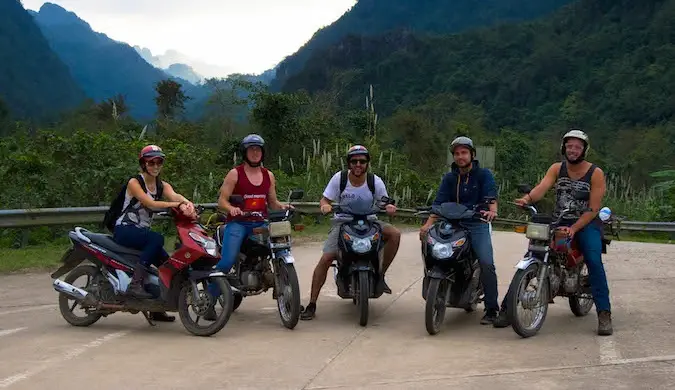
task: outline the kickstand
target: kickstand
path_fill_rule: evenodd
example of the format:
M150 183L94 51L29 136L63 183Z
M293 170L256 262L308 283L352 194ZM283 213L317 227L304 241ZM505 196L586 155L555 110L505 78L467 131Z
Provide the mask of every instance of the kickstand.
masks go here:
M149 315L147 311L142 311L143 314L149 324L153 327L157 325L151 320Z

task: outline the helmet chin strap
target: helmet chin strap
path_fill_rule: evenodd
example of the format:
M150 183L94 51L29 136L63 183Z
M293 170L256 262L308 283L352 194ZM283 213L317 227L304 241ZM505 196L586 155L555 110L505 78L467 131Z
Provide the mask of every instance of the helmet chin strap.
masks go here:
M566 155L565 158L569 164L575 165L579 164L585 160L586 159L582 156L574 160L569 159Z

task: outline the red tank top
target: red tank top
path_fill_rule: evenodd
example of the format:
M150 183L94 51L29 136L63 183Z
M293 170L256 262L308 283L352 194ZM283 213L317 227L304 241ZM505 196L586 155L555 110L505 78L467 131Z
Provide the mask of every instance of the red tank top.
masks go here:
M236 168L238 175L238 179L232 194L241 195L244 199L244 204L241 210L245 212L251 212L255 211L260 212L264 215L265 219L268 215L268 211L267 197L269 193L271 182L269 174L267 169L262 167L261 168L263 179L262 183L258 186L252 184L246 175L243 164L236 166ZM258 217L251 217L250 220L262 220Z

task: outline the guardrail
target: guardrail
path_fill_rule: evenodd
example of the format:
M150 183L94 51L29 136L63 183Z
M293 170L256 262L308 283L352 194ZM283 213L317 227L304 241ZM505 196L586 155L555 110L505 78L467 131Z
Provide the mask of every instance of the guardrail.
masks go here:
M95 223L101 222L109 206L91 207L48 208L36 209L20 209L0 210L0 228L24 228L29 227ZM612 227L622 231L645 232L656 232L675 233L675 222L644 222L615 219L612 223ZM294 207L303 213L311 215L320 215L319 202L294 202ZM527 224L527 220L508 219L498 218L492 223L496 225L515 226ZM416 210L408 209L397 209L397 217L406 218L415 218ZM215 202L200 205L210 208L217 206Z

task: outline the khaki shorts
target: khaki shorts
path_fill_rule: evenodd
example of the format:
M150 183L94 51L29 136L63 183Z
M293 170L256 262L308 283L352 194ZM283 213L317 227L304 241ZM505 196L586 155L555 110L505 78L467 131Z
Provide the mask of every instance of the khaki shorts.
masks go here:
M339 237L340 227L344 222L333 223L333 224L324 243L323 253L338 253L338 241ZM379 224L383 230L390 226L390 224L381 220L374 221Z

